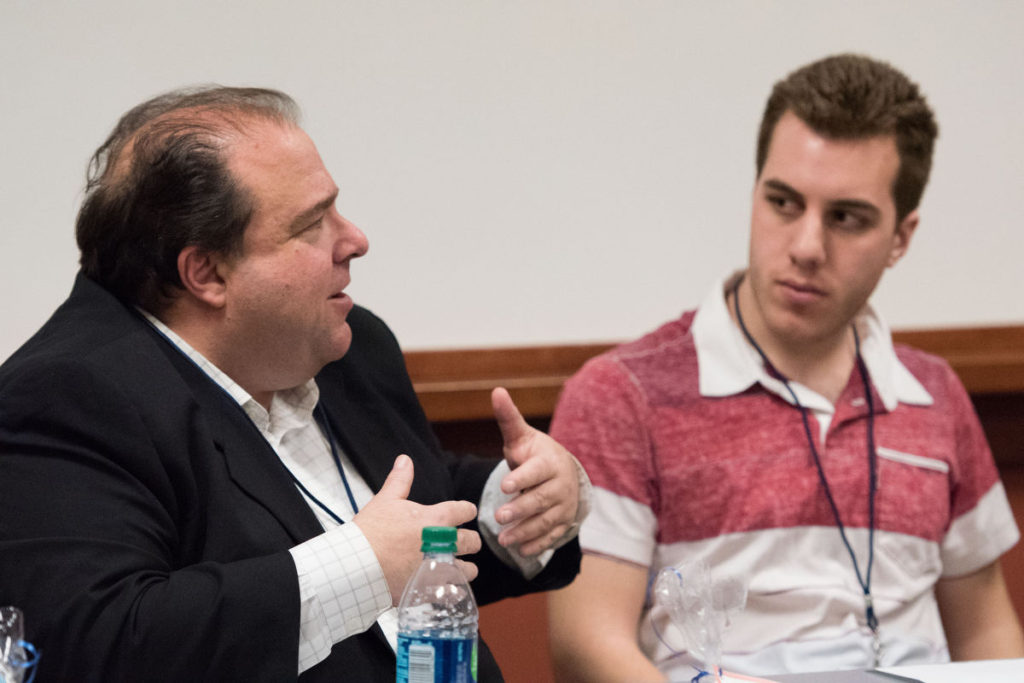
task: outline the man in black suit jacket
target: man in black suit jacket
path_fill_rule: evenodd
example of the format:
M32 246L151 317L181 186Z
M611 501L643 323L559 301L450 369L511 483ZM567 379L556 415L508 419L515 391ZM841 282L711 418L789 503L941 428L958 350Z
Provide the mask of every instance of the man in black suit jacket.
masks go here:
M41 649L40 681L229 680L262 681L395 680L393 607L420 558L418 536L423 525L459 526L458 548L479 603L566 585L579 569L575 528L585 511L586 478L568 451L525 424L503 389L492 397L505 442L505 464L442 452L416 399L396 341L384 323L345 295L351 260L367 252L366 237L335 210L336 189L286 95L259 89L207 88L169 93L130 110L96 154L76 230L83 264L71 295L39 332L0 367L0 602L24 609L29 639ZM497 665L481 642L480 680L501 679ZM477 503L494 499L493 510L477 514Z

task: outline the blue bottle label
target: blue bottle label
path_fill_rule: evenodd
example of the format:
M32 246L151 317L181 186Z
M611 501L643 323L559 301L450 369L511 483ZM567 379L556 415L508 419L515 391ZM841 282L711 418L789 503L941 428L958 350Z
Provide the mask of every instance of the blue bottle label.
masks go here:
M440 638L399 634L397 656L397 683L477 683L477 638L460 639Z

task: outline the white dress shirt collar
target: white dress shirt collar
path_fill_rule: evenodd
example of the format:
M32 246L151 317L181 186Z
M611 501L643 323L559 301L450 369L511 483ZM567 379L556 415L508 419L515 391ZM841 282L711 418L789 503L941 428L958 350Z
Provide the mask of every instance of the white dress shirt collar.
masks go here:
M292 429L310 423L319 397L319 390L313 378L294 388L274 392L269 412L242 387L160 320L145 310L139 309L143 316L164 336L230 396L239 405L276 449L285 434Z

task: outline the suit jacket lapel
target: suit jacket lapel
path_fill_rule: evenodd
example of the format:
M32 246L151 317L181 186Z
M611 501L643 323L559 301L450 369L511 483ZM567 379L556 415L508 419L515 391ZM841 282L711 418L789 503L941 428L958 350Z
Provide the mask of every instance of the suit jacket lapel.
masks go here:
M231 480L272 514L296 543L306 540L324 531L292 481L289 473L273 450L241 408L196 365L134 310L115 299L109 292L79 273L71 296L64 306L77 309L83 325L101 320L122 335L139 333L152 344L153 374L161 374L167 361L183 382L182 390L189 391L198 405L195 429L206 442L223 455ZM177 391L166 377L168 384L160 385L160 391ZM208 433L201 433L204 424Z
M290 474L273 449L237 403L188 358L162 337L160 341L166 355L179 371L200 407L198 414L207 424L214 446L223 456L231 479L252 498L262 504L279 522L297 544L323 532L322 527L295 485Z

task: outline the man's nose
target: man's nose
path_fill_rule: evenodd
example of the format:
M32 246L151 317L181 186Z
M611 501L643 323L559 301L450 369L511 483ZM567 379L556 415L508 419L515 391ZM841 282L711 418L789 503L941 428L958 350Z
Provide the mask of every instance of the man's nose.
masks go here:
M335 243L335 261L340 262L348 259L360 257L367 253L369 245L366 235L353 223L337 213L337 237Z
M819 265L825 261L827 252L825 226L821 218L812 212L808 211L799 220L794 223L794 232L790 245L790 255L792 262L802 267L811 267Z

